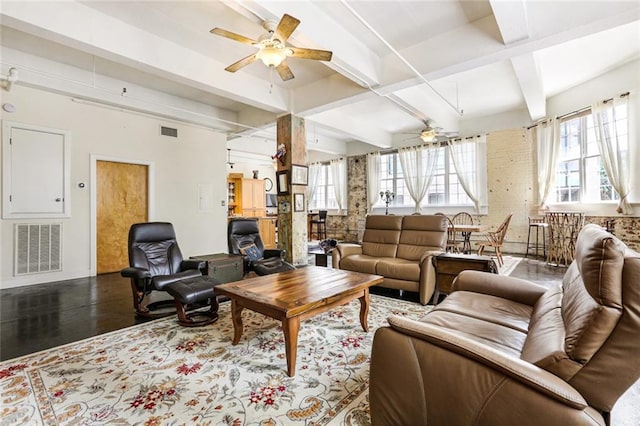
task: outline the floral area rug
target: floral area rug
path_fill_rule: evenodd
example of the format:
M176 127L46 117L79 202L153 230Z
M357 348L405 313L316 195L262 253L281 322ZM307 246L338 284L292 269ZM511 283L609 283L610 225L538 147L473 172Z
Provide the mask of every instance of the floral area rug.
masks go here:
M243 313L244 333L238 346L230 345L233 334L229 303L221 303L218 322L205 327L191 328L179 326L173 317L154 321L0 363L0 425L95 425L99 424L180 425L284 425L369 424L368 397L369 366L372 340L376 329L386 324L386 318L393 313L420 318L429 308L413 303L372 295L368 333L362 330L359 319L360 304L357 300L305 321L300 326L296 374L293 378L287 376L283 333L279 322L245 309Z

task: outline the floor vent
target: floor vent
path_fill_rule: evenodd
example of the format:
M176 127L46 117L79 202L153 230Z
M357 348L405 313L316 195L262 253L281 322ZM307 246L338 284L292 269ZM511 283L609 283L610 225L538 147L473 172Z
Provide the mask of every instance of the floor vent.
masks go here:
M21 275L57 271L62 271L61 251L62 247L62 224L56 223L51 224L15 224L15 275Z

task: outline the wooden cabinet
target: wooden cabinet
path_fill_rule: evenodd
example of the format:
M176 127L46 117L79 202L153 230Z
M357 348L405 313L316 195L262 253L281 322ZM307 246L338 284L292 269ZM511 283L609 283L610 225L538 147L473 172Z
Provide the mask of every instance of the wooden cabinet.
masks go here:
M259 226L259 230L261 238L266 249L273 249L277 248L277 236L276 223L277 219L274 217L261 217L258 222Z
M228 198L228 216L238 216L242 215L242 189L243 173L230 173L227 180Z
M260 179L242 179L241 192L242 190L242 216L249 217L261 217L266 215L266 198L264 186L264 181Z
M230 173L227 180L228 190L228 208L229 216L261 217L266 215L266 205L265 184L264 180L244 178L242 173Z

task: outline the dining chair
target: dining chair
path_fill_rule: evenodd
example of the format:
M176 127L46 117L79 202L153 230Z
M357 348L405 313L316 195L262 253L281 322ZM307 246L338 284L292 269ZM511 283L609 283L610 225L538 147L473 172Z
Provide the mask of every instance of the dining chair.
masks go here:
M460 253L460 245L456 242L455 237L455 231L454 226L451 219L441 212L438 212L433 215L446 217L447 221L447 235L446 252Z
M478 251L478 255L482 255L485 248L488 247L493 247L498 261L499 266L503 266L502 247L509 224L513 213L510 213L504 220L501 224L496 231L489 231L485 236L487 241L478 242L479 247Z
M315 225L317 240L323 240L327 238L326 227L326 221L328 210L319 210L317 219L311 219L311 229L313 232L313 226Z
M471 251L470 236L471 232L455 231L454 236L456 242L460 242L462 245L462 253L470 253ZM453 226L458 225L473 225L473 217L469 213L465 212L458 212L452 219Z

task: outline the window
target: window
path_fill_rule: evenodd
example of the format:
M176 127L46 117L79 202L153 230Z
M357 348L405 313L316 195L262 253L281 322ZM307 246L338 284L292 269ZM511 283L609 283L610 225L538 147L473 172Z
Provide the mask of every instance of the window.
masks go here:
M554 201L558 203L595 202L602 202L618 200L619 196L612 186L602 164L600 155L596 140L594 122L591 113L587 113L580 116L565 120L560 125L560 146L559 161L556 176ZM615 108L616 126L627 129L627 112L626 105L620 105ZM627 139L627 132L623 131L623 137Z
M308 207L315 210L320 209L337 209L338 207L335 196L332 179L332 176L329 164L321 165L318 177L318 181L315 193Z
M433 178L427 190L427 194L422 202L422 206L435 205L439 206L454 205L473 205L460 183L455 170L448 147L442 146L439 150ZM409 194L406 188L399 159L397 153L381 154L380 181L380 191L390 190L396 193L396 199L389 205L399 207L413 207L415 203ZM475 170L475 162L464 165L470 170ZM385 206L381 199L377 201L376 206Z

